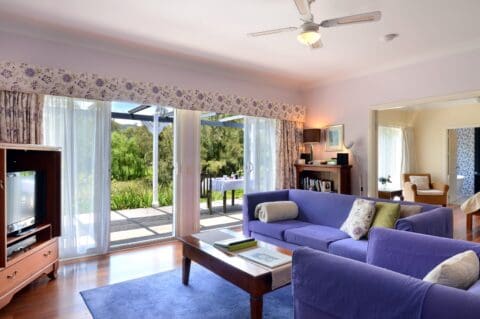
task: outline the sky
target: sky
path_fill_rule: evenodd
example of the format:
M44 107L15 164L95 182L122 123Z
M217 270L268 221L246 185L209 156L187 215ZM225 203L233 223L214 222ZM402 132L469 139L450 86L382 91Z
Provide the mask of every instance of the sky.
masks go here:
M129 109L130 110L140 105L138 103L128 102L123 102L113 101L112 103L112 107L111 111L113 112L122 113L127 113ZM131 120L118 119L114 119L114 121L118 123L123 125L127 124L131 125L133 124L138 126L142 126L143 125L141 121ZM145 115L153 115L155 110L156 105L152 105L152 106L139 112L138 112L134 114ZM168 108L169 109L173 110L174 109Z

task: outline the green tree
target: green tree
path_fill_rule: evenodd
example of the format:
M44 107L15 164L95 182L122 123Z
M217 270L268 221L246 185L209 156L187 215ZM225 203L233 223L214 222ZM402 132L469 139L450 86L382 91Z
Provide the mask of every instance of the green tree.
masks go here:
M112 156L111 165L112 187L112 206L116 209L142 207L150 205L151 192L153 149L152 135L145 126L129 125L122 125L112 120ZM243 129L237 128L201 125L201 161L202 171L214 176L228 175L241 171L243 167ZM158 180L160 188L159 199L162 205L171 205L172 198L173 170L173 125L167 125L159 135L159 151ZM228 115L218 115L208 120L216 121Z

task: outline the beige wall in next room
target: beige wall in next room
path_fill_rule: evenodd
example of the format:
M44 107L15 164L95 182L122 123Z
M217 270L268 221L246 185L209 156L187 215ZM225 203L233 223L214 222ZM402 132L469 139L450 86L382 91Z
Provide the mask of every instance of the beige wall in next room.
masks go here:
M447 183L448 165L448 144L447 133L448 129L465 127L480 126L480 104L470 105L447 108L427 109L419 110L416 114L414 121L415 130L417 167L419 171L432 173L432 180Z

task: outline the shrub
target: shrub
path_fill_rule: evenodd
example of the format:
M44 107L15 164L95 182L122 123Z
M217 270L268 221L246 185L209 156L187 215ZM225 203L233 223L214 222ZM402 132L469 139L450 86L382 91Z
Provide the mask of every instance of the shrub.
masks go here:
M151 207L152 199L152 185L146 180L118 181L113 180L111 184L111 209L114 210L140 208L147 207ZM173 199L173 188L171 184L166 185L159 185L159 193L158 198L160 206L167 206L172 205Z

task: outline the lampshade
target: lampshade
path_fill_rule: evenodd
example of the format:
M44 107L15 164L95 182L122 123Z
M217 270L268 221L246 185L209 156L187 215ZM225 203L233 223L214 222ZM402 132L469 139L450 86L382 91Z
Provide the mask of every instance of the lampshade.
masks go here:
M306 30L297 35L297 39L299 42L305 45L310 46L316 43L320 38L321 37L317 30Z
M321 140L321 129L304 129L303 132L303 143L319 143Z

